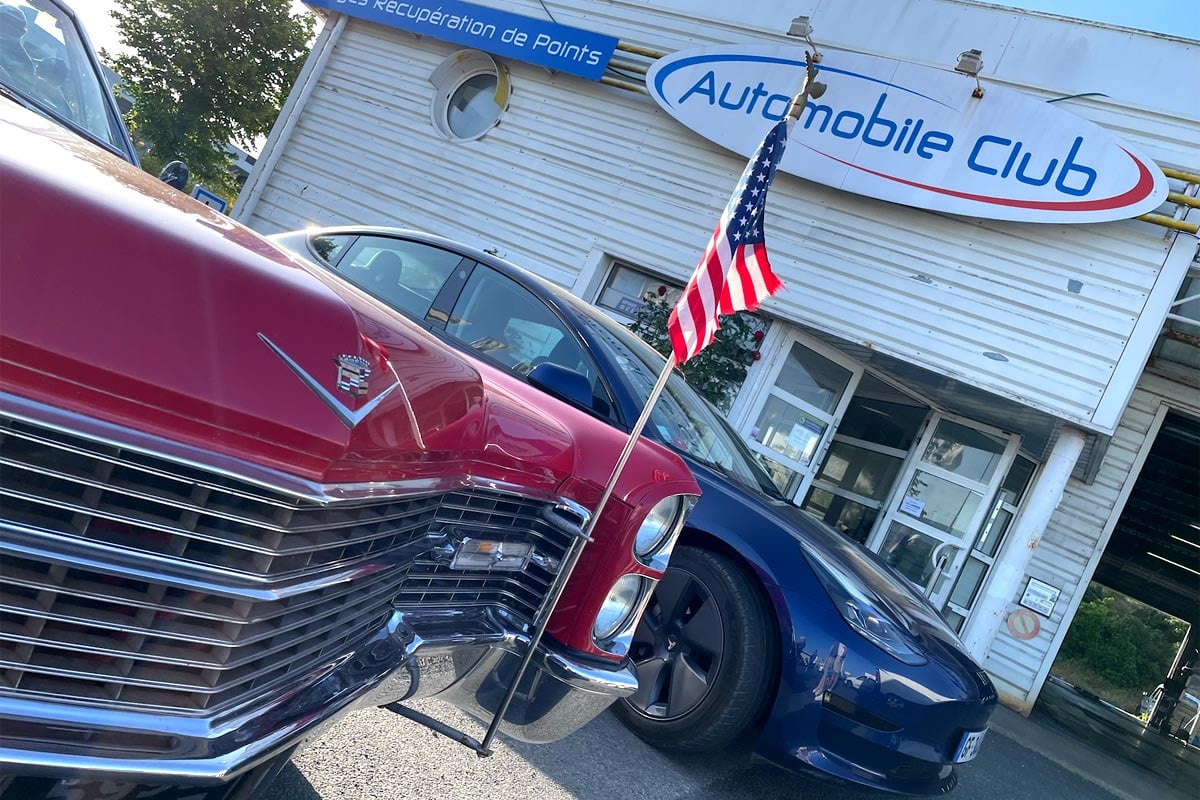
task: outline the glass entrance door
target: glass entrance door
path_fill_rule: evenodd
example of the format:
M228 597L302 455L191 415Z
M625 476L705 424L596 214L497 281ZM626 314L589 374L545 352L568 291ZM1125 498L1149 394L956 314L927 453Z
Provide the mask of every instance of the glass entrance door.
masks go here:
M992 503L1019 449L1020 437L985 426L939 413L932 418L915 452L921 454L908 465L882 524L878 528L870 545L888 562L925 592L936 607L942 608L986 521L993 515Z
M820 343L793 335L782 351L787 355L777 361L741 432L746 436L750 447L763 456L766 466L782 492L790 498L803 497L836 427L848 404L862 375L862 367L852 360Z

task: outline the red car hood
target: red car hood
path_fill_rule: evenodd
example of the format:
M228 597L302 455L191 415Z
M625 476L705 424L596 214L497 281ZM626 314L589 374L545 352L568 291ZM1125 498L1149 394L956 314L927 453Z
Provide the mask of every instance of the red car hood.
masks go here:
M466 474L552 489L582 471L596 481L604 470L580 468L577 443L557 409L576 412L517 382L485 377L459 355L394 312L324 278L243 227L39 117L0 100L0 193L0 387L13 394L205 448L324 484ZM362 358L370 371L362 397L338 387L339 356ZM660 452L650 461L678 478L688 475L682 464ZM610 430L599 449L614 456L619 442Z

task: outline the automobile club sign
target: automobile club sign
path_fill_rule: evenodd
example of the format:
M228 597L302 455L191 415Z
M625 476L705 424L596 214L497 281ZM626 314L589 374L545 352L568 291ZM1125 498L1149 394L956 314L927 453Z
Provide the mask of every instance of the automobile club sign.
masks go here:
M973 97L975 79L952 71L857 53L825 51L819 74L830 90L819 100L810 100L795 127L779 169L836 188L905 205L967 216L1030 222L1098 222L1127 218L1151 211L1165 200L1167 179L1151 161L1096 124L1029 95L1000 86L987 85L983 97ZM781 119L804 76L805 60L794 46L754 45L698 48L659 58L647 75L647 86L659 104L679 122L712 141L745 156L752 152L771 121Z

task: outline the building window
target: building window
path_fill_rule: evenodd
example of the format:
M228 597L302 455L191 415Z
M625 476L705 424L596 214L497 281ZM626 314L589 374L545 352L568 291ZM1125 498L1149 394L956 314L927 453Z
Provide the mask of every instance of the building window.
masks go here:
M504 66L485 53L473 50L462 50L445 59L431 75L430 80L436 90L431 109L434 126L444 137L456 141L471 141L481 137L498 124L507 108L510 92L508 74Z
M769 323L754 314L740 312L736 315L722 318L725 336L682 366L682 373L695 389L724 413L728 413L747 376L748 370L761 356L759 349L766 336ZM665 355L669 354L671 346L667 338L667 317L682 294L684 286L622 263L614 263L595 303L620 321L625 322L648 343Z
M851 401L802 507L860 543L866 542L900 473L904 461L917 438L928 412L924 406L915 405L875 378L866 375L859 390Z
M645 304L644 299L648 294L664 296L669 302L674 303L682 293L683 285L668 281L630 266L615 262L597 301L597 305L631 321Z
M1037 467L1036 462L1024 456L1018 455L1006 475L982 531L975 541L970 554L958 576L943 611L943 615L956 631L960 632L978 596L988 572L993 565L998 551L1025 495Z

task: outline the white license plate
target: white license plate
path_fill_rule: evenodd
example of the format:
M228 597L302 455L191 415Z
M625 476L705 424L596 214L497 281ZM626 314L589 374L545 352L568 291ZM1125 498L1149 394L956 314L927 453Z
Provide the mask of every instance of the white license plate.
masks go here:
M977 756L988 729L978 731L965 733L959 743L953 759L954 763L964 763L972 760Z

